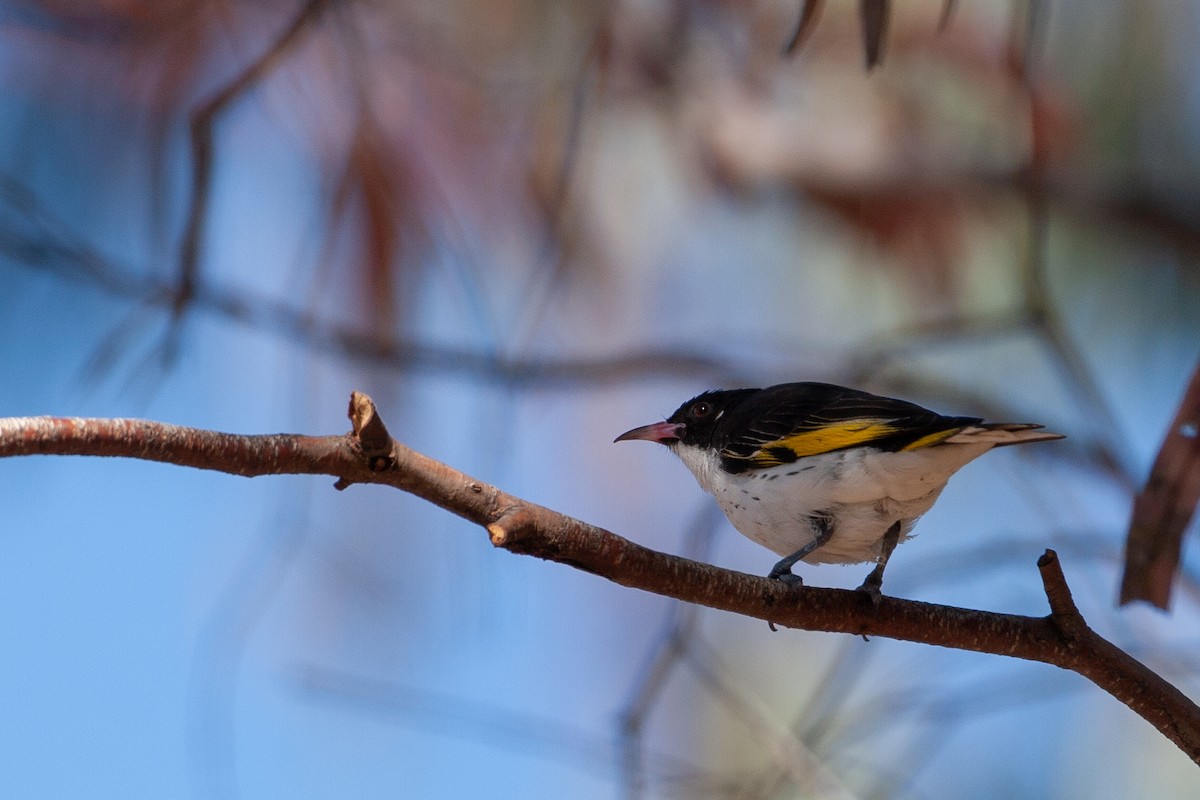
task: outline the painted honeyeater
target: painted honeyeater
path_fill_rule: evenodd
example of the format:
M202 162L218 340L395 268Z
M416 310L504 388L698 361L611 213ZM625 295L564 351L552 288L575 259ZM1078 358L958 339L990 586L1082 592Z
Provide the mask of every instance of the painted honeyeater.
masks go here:
M1030 423L985 423L978 417L944 416L912 403L826 383L798 382L764 388L708 391L686 402L665 421L635 428L620 435L615 441L639 439L662 443L682 459L703 489L712 493L736 530L783 557L770 572L770 577L797 583L801 580L790 571L797 560L815 564L875 562L876 567L860 588L878 601L885 566L897 542L907 539L917 518L929 510L955 471L994 447L1064 438Z

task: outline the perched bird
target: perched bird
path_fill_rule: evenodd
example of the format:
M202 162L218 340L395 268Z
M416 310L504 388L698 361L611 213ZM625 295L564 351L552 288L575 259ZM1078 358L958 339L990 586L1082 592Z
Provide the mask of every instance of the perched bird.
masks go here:
M636 428L619 435L615 441L640 439L662 443L680 457L703 489L713 494L736 530L783 557L770 572L770 577L799 583L791 568L799 560L814 564L876 562L876 567L860 588L878 602L884 568L897 542L907 539L915 521L931 507L954 472L994 447L1064 438L1028 423L985 423L976 417L944 416L914 404L830 384L799 381L765 388L709 391L686 402L665 421Z

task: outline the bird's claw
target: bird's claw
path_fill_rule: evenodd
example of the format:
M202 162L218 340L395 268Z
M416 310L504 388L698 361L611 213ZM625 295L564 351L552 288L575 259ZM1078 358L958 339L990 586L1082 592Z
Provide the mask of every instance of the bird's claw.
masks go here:
M782 570L774 569L769 573L768 578L779 581L790 587L796 587L803 586L803 581L801 576L795 574L789 570ZM768 620L768 625L772 632L778 631L774 623Z

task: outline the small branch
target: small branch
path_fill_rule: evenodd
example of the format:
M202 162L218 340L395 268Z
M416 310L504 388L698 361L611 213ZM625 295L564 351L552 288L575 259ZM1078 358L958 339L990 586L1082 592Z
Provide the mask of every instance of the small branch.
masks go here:
M1039 559L1037 563L1043 582L1044 589L1051 609L1052 618L1064 621L1070 620L1073 626L1075 620L1083 621L1075 604L1056 552L1048 549Z
M0 418L0 457L39 454L120 456L159 461L246 476L273 474L325 474L337 477L339 489L357 483L384 484L409 492L485 528L493 544L509 551L563 563L626 586L799 629L879 636L1043 662L1078 672L1139 714L1200 764L1200 708L1162 678L1092 631L1077 610L1056 555L1048 550L1038 563L1051 613L1046 617L1026 617L883 597L877 606L860 592L789 585L650 550L610 532L525 501L420 454L391 439L369 396L353 393L350 408L354 431L342 436L314 437L288 434L244 436L129 419Z

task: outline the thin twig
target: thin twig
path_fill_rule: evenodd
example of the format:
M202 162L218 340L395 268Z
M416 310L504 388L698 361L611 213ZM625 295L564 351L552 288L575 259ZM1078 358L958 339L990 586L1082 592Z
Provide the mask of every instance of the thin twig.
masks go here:
M172 324L164 354L169 364L178 341L180 322L195 296L198 285L201 260L201 244L206 228L215 154L214 131L220 116L240 97L257 84L278 65L313 21L317 19L329 0L307 0L285 28L264 52L232 80L216 92L192 112L189 123L192 164L192 180L188 202L185 226L180 246L178 278L172 298Z

